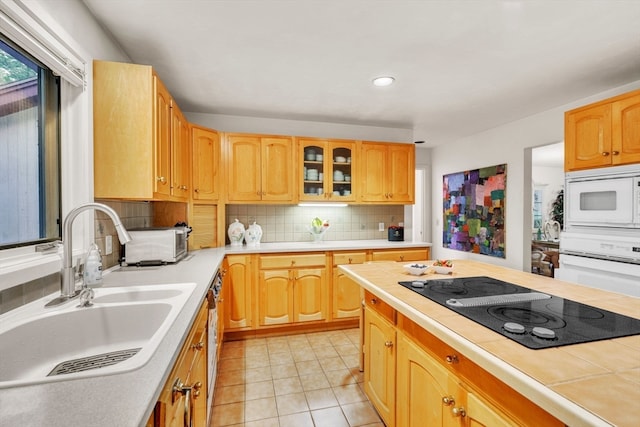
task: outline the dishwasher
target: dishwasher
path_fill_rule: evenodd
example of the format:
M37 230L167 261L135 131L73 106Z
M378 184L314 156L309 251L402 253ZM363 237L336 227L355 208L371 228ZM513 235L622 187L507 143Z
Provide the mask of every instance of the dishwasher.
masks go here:
M207 296L209 309L208 320L208 335L207 358L208 377L207 390L207 408L208 418L211 417L213 399L214 395L217 367L217 351L219 343L217 341L218 318L217 307L220 298L220 294L222 286L222 273L218 270L215 274L208 291Z

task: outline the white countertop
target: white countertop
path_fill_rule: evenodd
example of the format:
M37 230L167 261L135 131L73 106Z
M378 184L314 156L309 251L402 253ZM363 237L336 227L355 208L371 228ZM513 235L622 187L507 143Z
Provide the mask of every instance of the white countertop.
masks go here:
M138 370L119 374L38 384L12 388L0 389L0 426L30 426L69 427L74 426L111 427L144 426L165 383L216 270L220 266L225 254L295 252L407 248L432 246L424 242L391 242L384 240L354 240L350 241L327 241L315 244L311 242L277 243L264 243L255 247L232 247L205 249L193 252L185 259L174 265L141 268L129 267L115 270L104 275L104 287L181 283L193 282L198 285L148 363ZM55 297L56 293L30 304L44 304Z

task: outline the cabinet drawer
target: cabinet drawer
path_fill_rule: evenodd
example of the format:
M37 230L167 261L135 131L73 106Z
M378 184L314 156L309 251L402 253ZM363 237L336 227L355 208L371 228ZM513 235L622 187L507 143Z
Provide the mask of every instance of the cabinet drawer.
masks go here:
M429 248L421 248L419 249L406 250L380 251L372 251L372 260L375 261L383 261L383 260L400 262L415 261L423 261L429 258Z
M365 290L365 304L369 307L388 320L393 324L397 323L396 322L396 313L395 309L369 291Z
M362 252L346 252L344 253L334 253L333 258L333 265L358 264L363 264L366 260L366 253Z
M296 268L301 267L322 266L326 266L326 257L324 253L316 253L318 254L295 255L262 256L260 259L260 269L285 268Z

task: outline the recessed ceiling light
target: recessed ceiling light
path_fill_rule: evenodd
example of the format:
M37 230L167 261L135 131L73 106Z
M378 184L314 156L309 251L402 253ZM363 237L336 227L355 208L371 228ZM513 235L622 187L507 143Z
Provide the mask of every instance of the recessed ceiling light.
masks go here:
M393 77L389 76L382 76L380 77L374 78L372 82L376 86L380 86L380 87L384 86L388 86L392 84L393 83L395 79Z

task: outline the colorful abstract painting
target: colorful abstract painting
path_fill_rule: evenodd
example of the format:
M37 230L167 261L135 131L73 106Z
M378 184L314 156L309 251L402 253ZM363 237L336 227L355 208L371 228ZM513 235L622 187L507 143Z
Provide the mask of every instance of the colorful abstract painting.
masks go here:
M506 164L450 174L443 177L443 246L446 248L498 257L505 258L505 203L506 181Z

